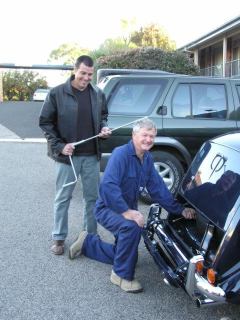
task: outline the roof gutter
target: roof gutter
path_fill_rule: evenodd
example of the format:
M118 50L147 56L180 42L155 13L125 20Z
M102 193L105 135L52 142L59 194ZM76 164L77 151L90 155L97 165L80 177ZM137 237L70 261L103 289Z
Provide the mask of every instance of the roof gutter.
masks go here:
M216 29L215 29L207 34L190 43L185 45L185 46L178 48L179 51L187 51L193 49L197 46L198 46L207 41L213 38L223 34L226 32L231 30L240 26L240 16L239 16L234 19Z

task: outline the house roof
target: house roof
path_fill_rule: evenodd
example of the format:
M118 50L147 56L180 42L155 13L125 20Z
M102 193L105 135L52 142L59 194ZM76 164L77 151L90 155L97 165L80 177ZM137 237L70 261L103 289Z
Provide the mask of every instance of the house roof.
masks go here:
M192 50L206 42L219 36L223 36L226 32L229 32L238 28L240 29L240 16L238 16L224 24L210 32L199 38L185 45L180 48L178 48L179 51L183 51Z

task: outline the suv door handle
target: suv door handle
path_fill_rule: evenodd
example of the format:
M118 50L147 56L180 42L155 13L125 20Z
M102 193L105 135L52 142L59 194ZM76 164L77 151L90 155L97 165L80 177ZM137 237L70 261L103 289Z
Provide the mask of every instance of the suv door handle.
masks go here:
M165 106L160 106L157 111L157 114L162 115L166 115L167 113L167 107Z

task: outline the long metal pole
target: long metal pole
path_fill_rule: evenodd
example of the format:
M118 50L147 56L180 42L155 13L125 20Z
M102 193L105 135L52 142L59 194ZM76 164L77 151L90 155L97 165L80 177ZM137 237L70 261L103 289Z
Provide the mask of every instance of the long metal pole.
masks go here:
M75 180L70 182L63 185L63 187L66 187L71 185L77 182L78 178L76 174L75 168L72 160L72 156L69 155L69 158L70 162L73 172ZM83 140L81 140L77 142L72 143L73 146L76 146L91 140L96 138L101 136L100 135L100 134L93 136ZM144 118L137 119L128 123L125 124L113 129L111 129L111 132L115 131L123 127L125 127L131 124L132 124L137 121L142 120L148 118L146 117L142 117Z
M98 134L96 135L83 140L81 140L77 142L72 143L73 146L77 146L78 145L86 142L90 140L94 139L101 136L99 135L101 134ZM125 127L137 121L142 120L147 118L148 117L144 117L139 119L138 119L125 124L113 129L111 129L111 132L115 131L123 127Z

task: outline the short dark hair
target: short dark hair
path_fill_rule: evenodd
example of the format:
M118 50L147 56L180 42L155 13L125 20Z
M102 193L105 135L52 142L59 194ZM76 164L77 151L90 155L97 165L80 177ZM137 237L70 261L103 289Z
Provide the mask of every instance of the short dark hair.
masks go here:
M78 69L81 63L84 63L86 66L91 67L94 65L94 61L93 60L90 56L86 55L83 55L79 56L76 60L75 65L75 69Z

